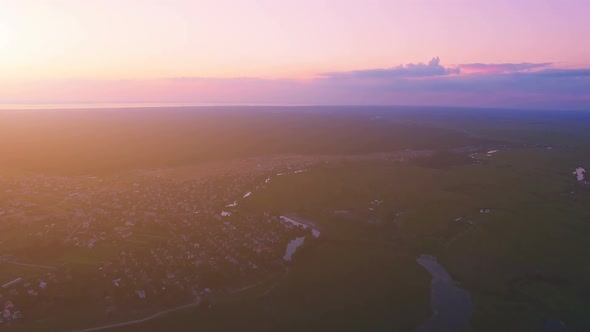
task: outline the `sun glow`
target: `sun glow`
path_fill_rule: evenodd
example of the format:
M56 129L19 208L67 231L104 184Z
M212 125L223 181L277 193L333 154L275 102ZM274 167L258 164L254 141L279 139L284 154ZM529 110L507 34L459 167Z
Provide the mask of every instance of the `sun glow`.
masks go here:
M17 38L17 28L15 22L8 17L4 13L4 15L0 11L0 57L10 52L10 48L13 43Z

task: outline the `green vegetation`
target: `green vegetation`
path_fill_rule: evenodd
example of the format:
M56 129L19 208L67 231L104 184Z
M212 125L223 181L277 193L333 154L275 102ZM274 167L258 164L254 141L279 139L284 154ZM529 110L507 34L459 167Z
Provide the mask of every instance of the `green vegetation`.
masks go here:
M320 239L307 238L286 271L270 276L249 290L207 298L211 305L182 310L140 324L116 328L109 331L217 331L238 330L273 331L412 331L430 316L430 274L416 263L416 256L425 253L435 255L460 285L471 293L474 312L468 331L540 331L546 319L562 320L570 331L590 331L590 265L586 262L590 249L590 186L577 181L571 172L578 166L590 167L590 116L583 113L515 112L492 110L393 110L382 108L346 109L339 113L330 108L304 109L299 112L257 112L253 117L225 107L218 114L178 112L167 118L152 112L130 135L132 139L112 150L100 150L101 142L79 131L82 138L94 142L90 153L99 154L103 161L89 168L89 154L71 165L68 158L81 147L73 143L64 154L54 157L51 171L78 173L128 168L184 165L197 161L297 153L315 156L322 154L349 155L349 159L323 161L312 166L305 172L274 175L267 187L240 203L240 213L290 215L313 221L322 232ZM39 242L35 250L47 247L52 262L80 267L93 266L121 248L98 247L91 251L59 252L59 246ZM396 151L406 149L425 149L433 153L403 161L359 158L361 154ZM108 117L98 124L109 128L113 141L125 136L123 129L139 115L131 112L124 117ZM157 234L134 234L125 245L147 248L168 237ZM8 166L33 165L34 149L28 149L23 160L9 160ZM5 280L21 274L21 267L8 273L1 264L0 275ZM23 250L15 239L4 244L12 250ZM67 136L59 136L47 144L60 144ZM80 320L68 322L68 326L88 326ZM19 237L31 232L28 227L16 233ZM37 323L40 329L49 327L48 322ZM77 120L89 125L91 117ZM154 134L144 141L146 129ZM6 138L17 133L2 133ZM487 155L491 148L499 152Z
M558 151L518 149L496 153L483 164L456 167L445 170L408 165L361 164L327 166L304 175L294 175L280 179L252 205L291 210L317 220L337 219L333 211L366 209L367 203L374 198L383 199L384 203L377 215L392 223L381 226L378 234L354 233L353 238L376 242L388 240L405 244L403 251L411 256L426 252L436 254L457 280L472 293L475 305L475 314L472 324L474 331L520 331L541 328L544 319L562 319L573 331L583 331L590 328L590 304L587 298L589 266L584 263L590 248L587 237L590 232L589 188L577 183L571 173L577 162L588 163L589 159ZM472 221L474 226L458 226L454 220L459 217ZM491 214L481 214L479 209L492 208ZM401 212L397 220L391 218L394 210ZM358 222L363 222L361 213L356 213ZM351 221L342 219L342 229Z
M222 302L212 301L212 309L200 308L172 313L161 319L108 331L159 331L169 329L176 331L191 331L197 328L207 331L223 331L243 329L261 331L299 331L303 329L310 331L341 330L346 331L371 330L412 330L430 315L428 303L429 295L429 277L426 271L416 265L413 258L400 256L396 251L386 247L361 245L318 240L318 244L298 252L297 262L289 269L289 273L273 283L266 284L243 295L225 298Z
M96 110L29 111L23 112L4 111L0 113L0 153L3 157L2 168L62 174L115 173L130 169L179 166L197 162L266 155L285 154L362 154L403 149L431 149L473 144L483 141L453 130L371 120L370 112L362 109L325 107L281 108L263 108L216 107L200 109L177 109L166 111L158 109Z
M182 332L184 326L198 326L208 331L235 329L241 324L264 330L300 330L319 331L335 329L348 331L385 329L411 331L429 316L428 274L414 262L419 253L436 254L457 281L473 295L474 313L470 331L517 331L540 330L545 319L561 319L574 331L584 331L590 327L590 307L587 296L590 270L584 260L590 250L588 242L590 212L587 207L590 190L576 183L570 171L577 162L589 162L563 152L537 149L514 149L496 153L483 163L441 169L405 163L379 162L347 162L322 166L303 173L274 177L269 187L248 201L247 209L289 211L316 222L324 234L315 246L305 246L296 255L296 260L289 273L268 296L262 296L268 288L263 287L238 300L226 302L207 311L199 309L188 318L184 313L173 314L163 319L120 331L159 330L168 325ZM368 211L368 203L375 199L383 200L383 204L373 212ZM492 209L491 214L481 214L479 209ZM378 224L367 222L374 219L381 220ZM221 317L233 317L230 323ZM463 224L454 220L462 216Z

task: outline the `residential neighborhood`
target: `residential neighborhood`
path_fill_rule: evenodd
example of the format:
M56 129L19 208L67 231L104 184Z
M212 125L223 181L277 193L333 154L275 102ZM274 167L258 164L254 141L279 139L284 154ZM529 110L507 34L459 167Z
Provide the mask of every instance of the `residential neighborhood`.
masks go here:
M158 173L137 174L133 177L106 176L76 177L39 176L0 176L0 249L0 298L3 308L0 324L14 324L19 321L36 320L66 313L70 310L90 312L97 317L116 320L196 302L216 294L228 294L235 290L255 284L275 273L282 272L291 261L283 258L291 240L312 234L312 229L286 221L270 211L260 213L241 208L245 200L251 199L279 174L299 174L312 165L309 161L301 163L275 163L268 166L258 165L243 171L193 177L176 177ZM35 239L35 246L19 247L18 238ZM306 245L312 245L318 236L309 236Z

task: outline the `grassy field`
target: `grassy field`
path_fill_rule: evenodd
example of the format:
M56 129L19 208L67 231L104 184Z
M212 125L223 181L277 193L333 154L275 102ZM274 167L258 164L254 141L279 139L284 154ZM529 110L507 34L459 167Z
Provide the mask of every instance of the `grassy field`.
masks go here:
M348 237L357 241L395 241L403 253L414 256L424 251L437 255L457 280L472 293L475 305L475 314L472 324L472 331L495 331L500 330L523 331L540 329L545 319L562 319L574 332L590 329L589 279L590 265L584 263L590 248L586 238L590 231L589 188L578 183L571 173L576 166L590 164L590 158L566 151L539 149L509 149L487 157L482 164L465 165L442 170L415 166L411 164L342 164L316 169L310 172L277 178L269 189L251 201L251 208L266 210L271 209L293 211L314 220L329 220L339 224L336 231L341 238ZM374 199L384 200L383 205L373 214L386 221L377 231L369 227L352 231L351 220L334 214L337 210L366 211L368 202ZM472 226L457 226L454 220L459 217L472 221ZM368 214L355 212L356 223L363 223ZM481 214L480 209L492 209L491 214Z

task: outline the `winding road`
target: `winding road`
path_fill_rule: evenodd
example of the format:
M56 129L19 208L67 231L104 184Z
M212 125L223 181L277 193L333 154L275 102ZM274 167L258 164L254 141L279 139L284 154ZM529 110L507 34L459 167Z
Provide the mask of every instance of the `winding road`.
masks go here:
M100 326L96 327L72 331L73 332L88 332L97 331L114 328L137 324L149 321L160 317L173 312L185 309L196 307L200 304L200 297L198 297L196 301L193 303L161 311L145 318L141 319L127 321L118 323L114 323Z

